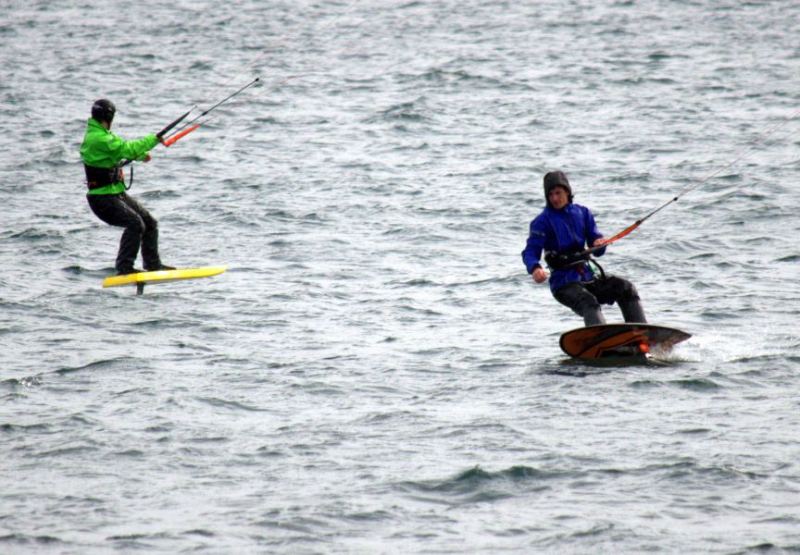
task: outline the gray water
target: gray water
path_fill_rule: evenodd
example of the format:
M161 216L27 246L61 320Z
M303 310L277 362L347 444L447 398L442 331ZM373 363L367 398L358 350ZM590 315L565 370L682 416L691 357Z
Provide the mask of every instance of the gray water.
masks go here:
M0 553L787 553L800 551L800 426L799 219L800 4L789 1L468 1L120 2L0 0L0 189L4 206L0 237ZM686 194L608 250L603 267L636 283L651 322L683 328L694 336L657 364L607 368L572 363L559 351L558 336L582 323L527 276L520 260L529 222L544 205L540 177L556 167L569 173L578 202L591 207L602 231L611 236L683 190ZM92 101L110 97L119 108L113 129L127 139L155 131L193 105L205 109L257 76L262 83L214 111L208 124L136 169L132 192L160 221L163 261L178 266L229 265L227 273L211 279L150 286L138 297L132 288L101 289L101 280L112 271L120 231L97 220L87 208L78 150ZM620 321L617 307L608 307L608 321Z

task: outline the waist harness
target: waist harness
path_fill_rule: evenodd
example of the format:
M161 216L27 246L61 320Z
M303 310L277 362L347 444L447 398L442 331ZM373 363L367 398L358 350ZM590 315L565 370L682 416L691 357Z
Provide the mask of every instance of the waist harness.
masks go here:
M587 253L585 254L581 251L561 253L551 251L545 253L544 259L548 266L555 270L563 270L579 266L590 260L591 256Z
M575 268L581 273L583 273L583 265L587 263L592 267L599 271L599 279L603 280L607 278L602 267L590 253L585 253L580 250L575 252L560 253L552 252L546 252L544 257L545 261L550 268L554 270L565 270Z
M124 174L121 168L117 166L110 168L103 168L95 167L84 164L88 189L92 190L116 183L120 181L124 181Z

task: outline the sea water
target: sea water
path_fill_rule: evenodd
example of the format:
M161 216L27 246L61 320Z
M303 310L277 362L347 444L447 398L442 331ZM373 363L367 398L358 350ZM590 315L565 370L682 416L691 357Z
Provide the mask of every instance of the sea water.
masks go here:
M0 1L0 196L0 553L490 553L791 552L800 550L798 261L800 140L800 4L787 1L394 1L156 2ZM556 168L569 174L577 202L590 207L607 237L676 196L682 196L601 257L604 270L635 282L650 322L684 329L694 336L657 365L597 369L570 362L558 348L558 336L582 322L527 275L520 259L530 221L543 208L542 174ZM113 266L121 230L102 223L89 211L78 150L93 100L106 97L118 106L113 130L128 140L156 131L194 105L198 114L259 75L261 83L213 111L200 129L136 167L132 193L158 218L163 262L182 267L228 264L228 273L210 279L135 288L101 289ZM621 321L617 307L605 307L608 321Z

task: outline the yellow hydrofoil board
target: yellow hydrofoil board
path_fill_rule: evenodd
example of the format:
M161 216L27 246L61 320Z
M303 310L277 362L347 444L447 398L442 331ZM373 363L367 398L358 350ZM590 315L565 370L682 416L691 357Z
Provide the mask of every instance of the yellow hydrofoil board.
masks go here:
M128 285L137 285L137 294L142 294L143 290L145 284L159 283L163 283L182 280L202 278L214 276L226 272L227 266L205 266L207 267L189 268L170 270L149 271L130 274L110 276L104 279L102 286L105 288Z

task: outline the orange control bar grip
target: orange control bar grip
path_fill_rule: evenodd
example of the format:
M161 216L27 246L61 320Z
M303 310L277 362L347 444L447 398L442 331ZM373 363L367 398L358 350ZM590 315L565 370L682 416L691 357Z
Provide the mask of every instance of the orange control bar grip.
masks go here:
M163 143L167 148L182 138L198 128L201 124L195 124L165 139Z

